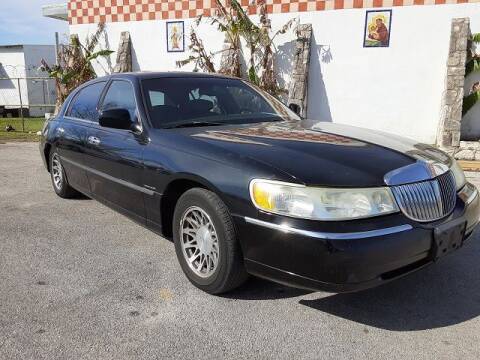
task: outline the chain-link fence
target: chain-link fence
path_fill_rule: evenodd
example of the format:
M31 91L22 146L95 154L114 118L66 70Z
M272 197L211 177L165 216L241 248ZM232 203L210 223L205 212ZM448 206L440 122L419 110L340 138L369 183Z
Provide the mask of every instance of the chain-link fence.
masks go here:
M20 118L22 125L22 131L25 131L25 121L33 117L45 117L45 114L54 113L56 98L56 91L54 79L43 77L26 77L22 78L18 77L10 78L4 77L0 77L0 118Z

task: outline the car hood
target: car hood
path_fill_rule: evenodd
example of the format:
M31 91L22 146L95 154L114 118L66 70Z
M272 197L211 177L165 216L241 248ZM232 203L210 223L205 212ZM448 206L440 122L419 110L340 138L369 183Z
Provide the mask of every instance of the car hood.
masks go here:
M432 146L418 143L401 137L372 130L337 124L307 120L300 121L287 121L213 127L183 129L184 133L194 139L211 144L223 152L233 153L267 165L288 174L299 182L309 185L340 186L350 187L355 186L385 186L385 174L394 170L420 162L427 163L439 163L450 165L450 157Z

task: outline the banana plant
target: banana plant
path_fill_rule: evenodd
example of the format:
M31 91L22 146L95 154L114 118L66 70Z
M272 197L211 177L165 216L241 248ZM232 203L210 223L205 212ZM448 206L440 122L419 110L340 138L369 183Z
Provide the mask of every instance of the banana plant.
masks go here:
M468 57L466 65L466 69L465 78L471 74L476 73L480 71L480 55L475 52L474 46L480 44L480 32L472 35L468 52ZM480 100L480 90L478 90L478 86L474 87L469 94L465 96L463 100L462 115L464 115L474 107Z
M224 44L223 49L215 53L207 52L193 28L190 35L191 42L189 48L191 55L185 60L177 61L178 68L190 63L195 64L195 70L200 69L207 72L216 72L245 78L274 96L285 91L279 87L276 77L274 58L275 48L273 42L276 36L284 33L292 27L295 20L291 20L276 32L272 34L270 23L267 16L265 0L256 0L260 15L260 20L258 25L252 21L250 17L237 0L228 0L228 6L223 4L221 0L216 0L216 11L209 20L210 25L216 26L217 30L224 34ZM246 57L242 50L241 39L245 43L248 50L248 60L246 60L246 70L243 72L241 59ZM222 61L217 71L212 60L216 54L222 54ZM203 17L199 16L196 22L197 27L202 21Z
M85 82L95 78L96 74L91 63L95 60L102 57L108 57L114 52L107 49L96 50L102 34L104 33L105 25L101 22L97 28L96 32L90 37L85 40L85 44L81 43L77 35L71 35L69 44L61 46L58 53L58 64L50 65L43 59L41 61L41 70L46 71L50 77L56 80L57 99L55 112L57 113L63 103L70 93L77 87Z

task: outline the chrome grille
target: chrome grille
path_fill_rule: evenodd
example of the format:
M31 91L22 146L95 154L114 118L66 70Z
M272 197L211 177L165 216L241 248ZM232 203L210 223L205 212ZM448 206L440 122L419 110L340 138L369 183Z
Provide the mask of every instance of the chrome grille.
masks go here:
M424 222L437 220L449 214L454 208L456 201L456 188L454 175L449 171L434 179L415 183L396 186L391 188L395 198L402 212L408 217L414 220Z

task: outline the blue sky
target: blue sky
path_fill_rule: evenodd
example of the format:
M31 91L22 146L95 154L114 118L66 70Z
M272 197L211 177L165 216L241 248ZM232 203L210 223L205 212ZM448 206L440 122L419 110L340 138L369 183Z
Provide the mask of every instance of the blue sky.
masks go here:
M43 17L41 7L44 5L67 2L67 0L0 0L0 45L11 44L54 44L54 32L59 32L61 40L65 39L68 32L68 26L67 22Z

